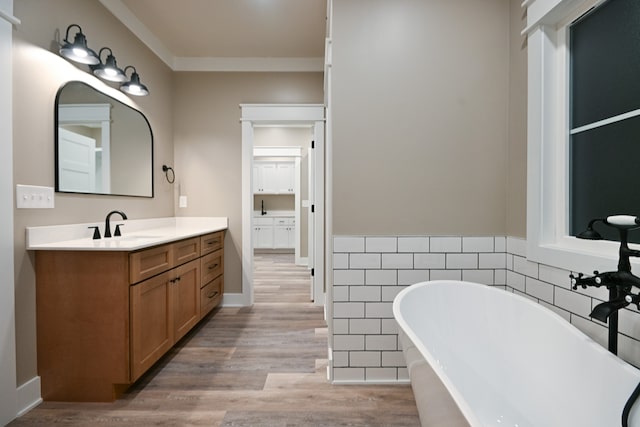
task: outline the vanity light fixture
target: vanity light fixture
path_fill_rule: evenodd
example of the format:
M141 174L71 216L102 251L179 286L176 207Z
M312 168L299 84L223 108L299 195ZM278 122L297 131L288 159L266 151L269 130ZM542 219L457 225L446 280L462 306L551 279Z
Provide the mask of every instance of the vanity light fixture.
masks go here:
M100 63L100 60L97 54L93 50L88 47L85 35L83 34L80 26L76 24L68 25L65 36L64 44L60 49L60 54L64 57L75 62L91 65L96 65ZM69 40L69 32L72 27L77 27L78 31L75 36L73 44Z
M118 68L115 58L112 51L109 47L104 47L99 50L98 57L101 61L102 52L106 50L108 51L108 55L104 63L100 62L99 65L93 66L91 67L95 75L105 80L116 82L123 82L127 80L127 76L122 69Z
M129 81L121 85L120 89L124 92L130 95L139 96L145 96L149 94L149 92L146 86L140 82L140 78L134 66L128 65L124 70L125 76L127 70L131 68L133 72Z
M87 41L80 26L76 24L72 24L67 27L64 39L59 51L60 55L67 59L79 63L88 65L94 75L104 80L121 83L120 90L130 95L139 96L145 96L149 94L148 88L140 82L140 77L135 67L129 65L122 70L117 65L115 57L110 47L104 47L100 49L98 54L87 46ZM78 28L72 44L69 40L69 34L72 28ZM129 80L126 74L128 68L133 70ZM102 54L106 50L108 53L103 64L102 60Z

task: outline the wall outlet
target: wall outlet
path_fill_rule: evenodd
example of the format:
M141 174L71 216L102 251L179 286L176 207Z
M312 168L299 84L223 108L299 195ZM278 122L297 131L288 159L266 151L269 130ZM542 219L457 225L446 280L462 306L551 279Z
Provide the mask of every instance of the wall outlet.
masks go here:
M187 196L179 196L179 207L182 208L186 208L187 206Z
M16 200L17 208L38 209L45 209L54 208L54 188L50 187L23 185L18 184L16 187Z

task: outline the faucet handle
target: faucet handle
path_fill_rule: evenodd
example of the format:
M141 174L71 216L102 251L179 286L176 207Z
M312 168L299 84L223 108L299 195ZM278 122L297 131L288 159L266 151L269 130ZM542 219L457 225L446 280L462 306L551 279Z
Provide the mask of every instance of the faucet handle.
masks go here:
M573 290L577 290L578 286L581 286L584 290L589 286L593 286L598 287L602 286L602 279L601 275L598 271L594 271L594 275L589 277L584 277L583 273L579 273L576 277L572 272L569 276L571 279L571 286Z
M578 273L578 275L576 277L572 272L569 276L571 280L571 286L573 290L577 290L578 285L578 281L583 277L583 273ZM587 288L586 287L583 283L583 288Z
M98 226L91 226L87 227L90 229L93 228L94 230L93 234L92 239L95 240L101 239L100 231Z
M635 304L638 310L640 310L640 295L637 295L629 293L628 294L624 296L625 301L630 304Z
M120 226L124 226L124 224L116 224L115 230L114 233L114 237L121 236L121 233Z

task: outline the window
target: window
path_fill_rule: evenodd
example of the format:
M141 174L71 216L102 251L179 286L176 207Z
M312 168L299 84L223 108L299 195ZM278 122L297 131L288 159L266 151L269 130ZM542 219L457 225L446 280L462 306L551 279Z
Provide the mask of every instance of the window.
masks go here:
M640 33L637 26L640 21L640 3L636 0L610 0L591 10L571 24L569 30L570 61L569 190L569 221L570 235L574 236L584 230L591 219L618 214L640 215L640 70ZM599 231L606 239L617 240L619 232L608 227L599 227ZM640 243L639 233L630 233L630 239Z
M620 32L633 32L632 21L638 22L638 0L530 0L523 3L527 5L528 96L527 256L534 261L575 271L606 270L616 266L618 243L611 241L585 241L571 236L586 226L585 219L619 213L640 214L640 205L636 208L627 205L612 207L619 212L590 211L579 203L596 199L596 205L609 205L608 201L598 201L604 179L622 172L634 173L636 153L632 151L616 157L621 150L629 150L630 134L640 135L629 127L640 127L633 113L640 105L633 105L638 99L640 80L625 85L620 75L640 59L640 55L629 57L630 42L616 43L600 39L621 38ZM616 185L629 179L633 180L621 194L610 193L615 200L640 199L634 195L628 196L626 192L633 192L640 176L620 176L615 178ZM635 16L627 16L628 12L622 13L629 25L621 25L620 20L600 14L616 12L620 6L634 9ZM636 51L640 53L640 30L632 38ZM640 76L640 67L627 75ZM609 30L602 30L598 25L614 26ZM616 60L602 57L600 53L614 56ZM577 73L577 81L570 80L573 72ZM574 57L569 53L572 46L575 51ZM592 175L603 171L595 180ZM608 171L603 167L607 164L612 169ZM627 98L627 91L635 91ZM617 186L607 185L608 190Z

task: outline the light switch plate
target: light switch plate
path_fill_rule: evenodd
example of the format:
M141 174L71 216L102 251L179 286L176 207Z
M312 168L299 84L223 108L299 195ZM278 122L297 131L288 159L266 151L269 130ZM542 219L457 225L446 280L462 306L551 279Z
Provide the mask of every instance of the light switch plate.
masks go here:
M16 187L16 200L17 208L38 209L45 209L54 208L54 188L41 186L23 185L18 184Z
M186 208L187 206L187 196L179 196L179 207L182 208Z

